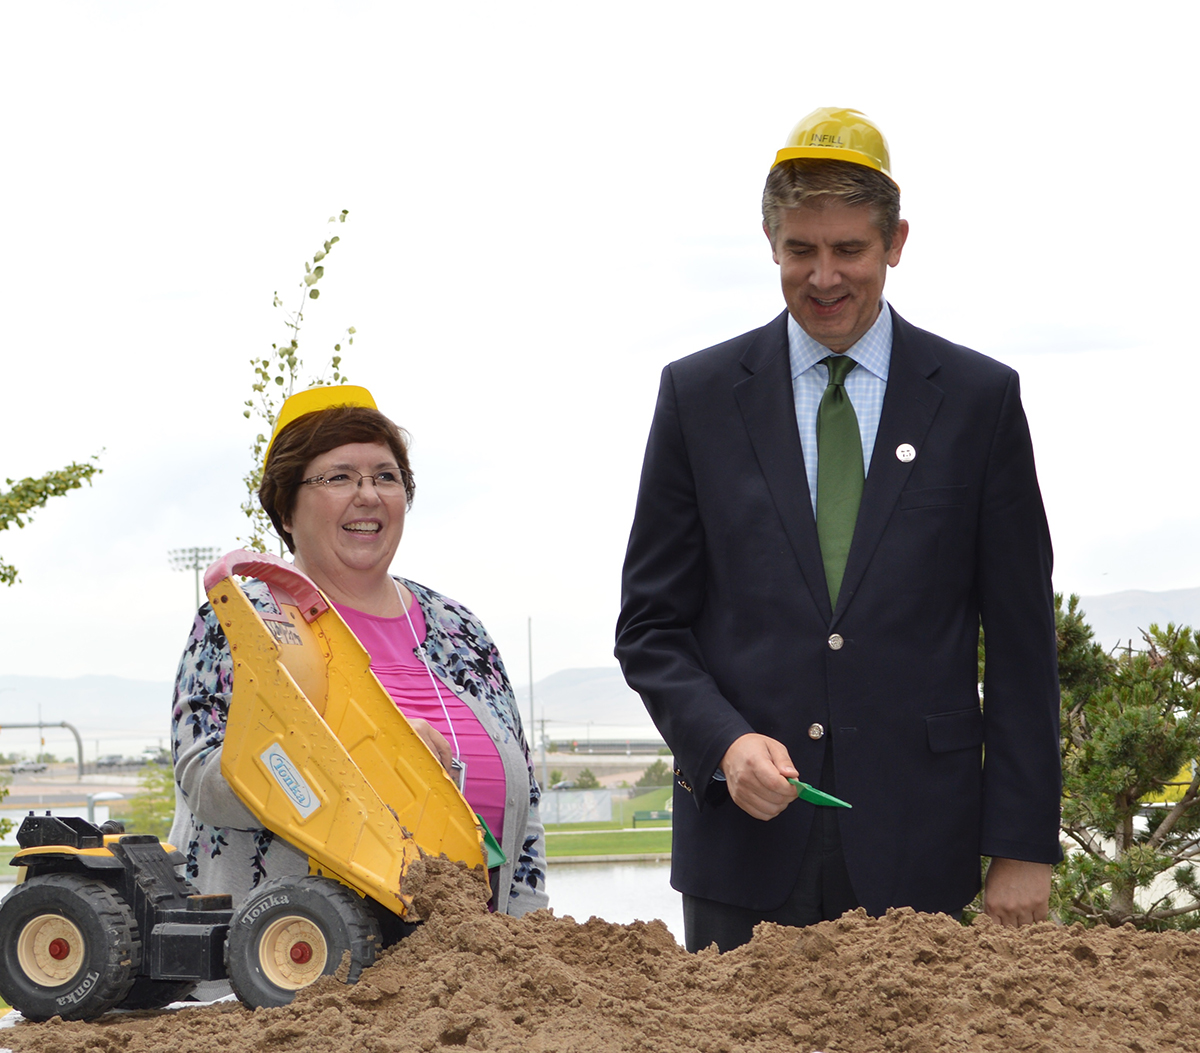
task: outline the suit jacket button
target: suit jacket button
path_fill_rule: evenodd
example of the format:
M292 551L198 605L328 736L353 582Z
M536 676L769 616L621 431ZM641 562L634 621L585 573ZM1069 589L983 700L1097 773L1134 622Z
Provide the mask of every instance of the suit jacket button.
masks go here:
M819 723L813 723L808 729L807 734L811 740L818 741L824 737L825 733L824 727Z
M834 633L828 637L828 646L833 650L840 650L844 645L844 639L840 634Z

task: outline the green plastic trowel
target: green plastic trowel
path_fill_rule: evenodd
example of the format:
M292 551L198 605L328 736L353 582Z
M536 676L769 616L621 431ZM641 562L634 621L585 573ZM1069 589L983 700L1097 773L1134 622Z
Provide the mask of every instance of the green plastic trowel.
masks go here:
M797 787L797 798L819 806L852 808L852 805L838 798L813 787L809 784L790 777L787 781Z

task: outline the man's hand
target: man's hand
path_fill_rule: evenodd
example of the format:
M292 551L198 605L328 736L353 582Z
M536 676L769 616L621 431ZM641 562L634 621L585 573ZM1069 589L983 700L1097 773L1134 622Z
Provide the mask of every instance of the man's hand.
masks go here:
M984 890L984 907L986 914L1002 925L1016 927L1047 919L1051 884L1052 865L997 857L993 857L988 867Z
M786 781L788 777L798 777L798 772L792 764L789 753L783 744L764 735L749 733L737 738L724 755L720 767L725 776L729 792L735 804L754 818L766 821L775 817L797 798L795 787Z

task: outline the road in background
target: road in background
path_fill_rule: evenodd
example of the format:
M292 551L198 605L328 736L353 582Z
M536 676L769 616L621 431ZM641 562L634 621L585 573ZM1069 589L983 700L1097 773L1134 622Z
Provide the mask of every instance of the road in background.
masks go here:
M12 819L15 827L0 843L8 845L16 844L16 829L28 811L50 811L86 815L89 797L96 794L119 793L128 799L140 792L139 768L133 767L100 772L88 771L80 779L76 765L52 764L45 773L9 773L7 765L0 767L0 773L10 778L9 793L0 806L0 818ZM97 821L108 818L108 801L93 801Z

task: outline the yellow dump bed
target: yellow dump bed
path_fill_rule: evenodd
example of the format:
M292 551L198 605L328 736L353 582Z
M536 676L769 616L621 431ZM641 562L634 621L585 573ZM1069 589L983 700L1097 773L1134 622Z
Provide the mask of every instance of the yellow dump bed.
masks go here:
M371 672L368 653L310 579L282 559L238 549L212 565L205 576L206 591L228 639L234 664L233 689L222 756L222 775L263 826L309 855L311 870L331 876L403 917L409 903L402 886L408 866L423 853L487 865L482 830L465 798ZM234 574L257 578L270 587L283 614L258 613L234 580Z

